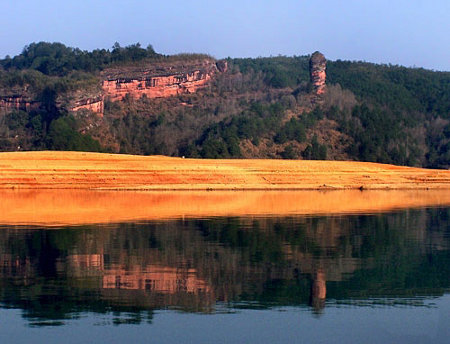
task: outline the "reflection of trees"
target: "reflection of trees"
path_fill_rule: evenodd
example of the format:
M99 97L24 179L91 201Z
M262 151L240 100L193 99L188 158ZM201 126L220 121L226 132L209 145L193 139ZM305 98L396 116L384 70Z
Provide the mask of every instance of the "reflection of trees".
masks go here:
M257 218L224 218L141 224L122 224L105 227L85 227L50 230L3 229L0 233L0 291L3 304L22 307L31 318L63 319L82 311L103 312L107 309L130 311L149 310L172 306L188 311L211 312L215 302L236 302L261 306L310 304L318 311L324 307L326 299L364 298L383 295L410 296L419 294L430 295L439 294L450 285L449 248L449 209L421 209L387 214L325 217ZM151 319L151 313L143 317Z

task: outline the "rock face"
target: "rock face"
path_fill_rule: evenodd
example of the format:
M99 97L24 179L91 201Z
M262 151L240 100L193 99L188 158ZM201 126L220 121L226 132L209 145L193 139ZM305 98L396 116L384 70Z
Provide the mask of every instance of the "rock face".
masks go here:
M310 79L313 86L313 90L316 95L320 95L324 93L326 88L326 60L323 54L317 51L311 55L309 66L310 64Z
M187 65L179 64L161 63L156 66L150 66L146 68L134 68L126 70L109 70L104 73L104 80L102 84L103 93L104 97L112 101L119 101L124 99L127 94L131 97L135 98L139 98L144 95L150 98L155 98L168 97L186 93L194 93L200 88L205 86L219 70L214 61L206 59L201 61L193 61ZM226 62L222 69L226 71Z
M137 79L116 79L103 81L102 87L105 97L109 97L110 101L116 101L123 100L127 94L134 98L139 98L144 95L149 98L168 97L185 93L195 93L198 89L202 87L210 80L212 75L208 73L203 73L200 71L195 71L190 73L179 75L174 75L150 77L145 77Z
M82 99L74 103L72 108L70 110L74 112L79 111L77 110L85 109L98 114L103 117L104 107L104 99L103 95L99 95L99 96L91 98Z
M7 96L0 98L0 109L4 112L9 112L12 110L18 110L29 111L34 110L39 108L40 104L39 102L30 100L21 95L14 95L12 96Z

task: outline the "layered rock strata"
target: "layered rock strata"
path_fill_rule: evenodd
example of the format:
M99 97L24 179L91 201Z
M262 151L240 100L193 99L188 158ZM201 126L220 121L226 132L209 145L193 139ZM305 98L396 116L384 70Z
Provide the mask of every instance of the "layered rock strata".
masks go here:
M104 80L102 84L103 95L113 101L119 101L124 99L127 94L131 97L135 98L139 98L144 95L150 98L168 97L186 93L194 93L200 88L205 86L219 70L214 61L206 59L202 61L196 61L188 65L178 65L160 64L157 66L145 68L134 68L126 70L109 70L104 73ZM226 63L220 66L222 70L226 70Z
M208 73L203 73L200 71L195 71L190 73L179 75L172 75L152 77L145 77L137 79L116 79L103 81L102 87L104 95L112 101L119 101L124 99L127 94L134 98L139 98L144 95L150 98L168 97L186 93L195 93L198 89L202 87L211 79L212 75Z

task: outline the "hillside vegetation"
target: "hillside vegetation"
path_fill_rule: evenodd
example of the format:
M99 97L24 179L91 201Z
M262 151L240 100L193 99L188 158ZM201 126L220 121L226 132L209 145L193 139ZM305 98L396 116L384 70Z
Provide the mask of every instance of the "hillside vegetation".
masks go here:
M186 63L205 55L164 56L156 53L151 46L144 49L138 43L124 48L117 44L110 50L96 50L88 52L66 47L62 43L30 43L19 56L0 60L0 98L19 94L31 101L39 101L41 107L24 111L0 111L0 151L29 150L87 150L148 155L155 154L208 158L258 158L356 160L438 168L450 168L450 73L388 65L380 65L363 62L327 61L327 92L319 98L313 94L309 76L309 56L227 59L228 70L215 76L207 87L195 93L156 99L126 97L122 102L105 101L104 117L82 110L72 114L65 105L75 92L94 94L101 86L101 72L109 68L120 69L135 65L156 64L161 62Z

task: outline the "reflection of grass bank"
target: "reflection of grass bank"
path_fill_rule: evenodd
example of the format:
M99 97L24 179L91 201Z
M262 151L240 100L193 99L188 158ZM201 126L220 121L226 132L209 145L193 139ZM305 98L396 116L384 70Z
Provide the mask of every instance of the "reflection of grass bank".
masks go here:
M264 216L268 215L276 216L319 214L367 213L388 211L401 208L450 205L450 195L449 190L411 190L369 191L349 190L323 191L197 191L181 192L177 191L151 192L133 192L74 190L0 190L0 224L13 225L72 225L153 220L161 219L224 216Z
M450 171L442 170L430 170L372 163L343 161L269 160L209 160L173 158L158 156L151 157L80 152L17 152L13 153L0 153L0 188L102 189L143 190L231 190L235 189L256 190L311 189L317 190L340 189L407 189L450 188Z

